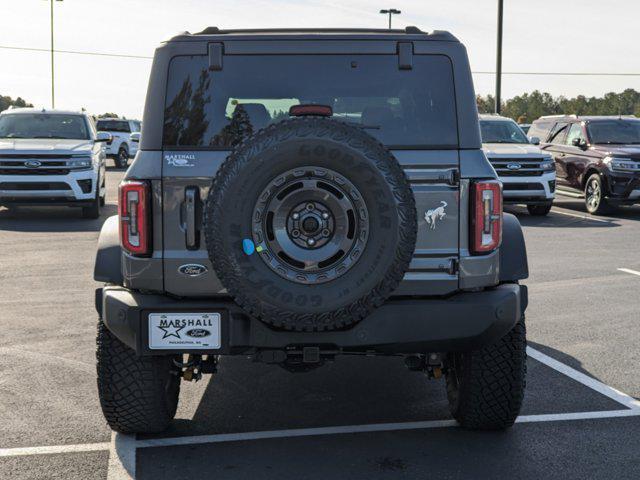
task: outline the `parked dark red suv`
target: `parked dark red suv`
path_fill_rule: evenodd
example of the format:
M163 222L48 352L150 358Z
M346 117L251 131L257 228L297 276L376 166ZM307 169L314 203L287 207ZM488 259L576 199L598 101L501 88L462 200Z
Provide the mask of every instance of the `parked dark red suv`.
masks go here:
M538 137L541 141L541 148L552 155L555 161L557 174L557 194L585 198L586 209L593 214L604 214L616 206L640 203L640 119L633 116L580 116L546 116L534 121L528 133L529 137Z

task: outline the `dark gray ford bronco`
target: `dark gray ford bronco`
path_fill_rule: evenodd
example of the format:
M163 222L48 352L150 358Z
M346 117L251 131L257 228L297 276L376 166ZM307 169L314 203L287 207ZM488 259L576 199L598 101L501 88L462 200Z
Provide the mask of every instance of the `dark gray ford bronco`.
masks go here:
M294 371L308 371L339 355L402 355L408 367L434 378L445 377L452 416L467 428L500 429L512 425L520 410L525 384L526 345L524 315L527 303L526 288L517 283L528 276L526 252L520 225L512 215L503 215L501 186L482 150L473 85L466 50L450 33L406 30L221 30L211 27L197 34L182 33L157 48L148 87L140 148L120 187L119 215L106 220L100 236L94 278L106 284L95 295L99 315L97 363L99 395L104 414L111 428L121 432L156 432L165 429L175 415L181 380L193 380L214 372L221 356L245 356Z

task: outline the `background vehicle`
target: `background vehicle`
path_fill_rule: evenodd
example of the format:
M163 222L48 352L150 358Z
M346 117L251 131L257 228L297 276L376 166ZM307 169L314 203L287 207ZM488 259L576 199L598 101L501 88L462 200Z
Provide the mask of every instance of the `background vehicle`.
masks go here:
M82 207L83 216L87 218L97 218L105 201L105 160L104 143L111 137L105 133L97 134L92 118L84 113L54 110L39 110L26 108L8 110L0 114L0 204L8 205L51 204Z
M557 168L558 193L579 198L584 196L586 209L593 214L603 214L608 212L612 207L640 203L640 119L635 117L559 116L541 117L533 123L530 133L543 139L543 150L553 155Z
M503 185L504 204L526 204L529 214L539 216L548 214L552 207L554 196L556 175L553 161L550 155L542 152L537 146L531 144L518 125L511 119L495 115L480 115L480 125L484 151L490 161L496 170Z
M106 143L106 152L108 157L113 159L117 168L125 168L128 164L129 159L134 157L138 149L139 139L139 135L131 135L140 132L141 128L141 122L136 120L129 120L117 118L102 118L97 121L97 130L107 132L112 135L112 140Z
M520 127L525 134L525 135L529 133L528 132L531 126L531 124L519 124L518 126Z
M98 386L103 413L113 429L124 432L158 431L166 428L176 410L181 379L190 380L215 371L219 355L243 355L293 371L308 371L339 355L403 355L408 368L446 379L452 415L468 428L501 429L514 424L524 393L526 350L524 315L527 303L526 287L517 284L528 275L525 245L516 217L502 214L501 185L481 148L474 90L465 48L448 32L425 33L412 26L404 30L221 30L211 27L198 34L180 34L157 49L146 100L141 147L120 188L120 217L109 218L101 231L94 278L108 285L98 290Z

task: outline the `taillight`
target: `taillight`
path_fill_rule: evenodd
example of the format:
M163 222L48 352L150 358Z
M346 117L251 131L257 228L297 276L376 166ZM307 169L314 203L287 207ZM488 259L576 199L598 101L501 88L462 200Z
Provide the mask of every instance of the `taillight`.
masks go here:
M149 183L141 181L123 181L119 187L119 208L120 238L122 248L134 255L144 256L150 253L150 232Z
M289 116L307 116L307 115L331 117L333 114L332 108L331 106L315 104L306 104L302 105L294 105L290 107L289 112Z
M500 182L496 181L487 181L485 182L476 182L471 184L472 211L471 250L472 254L486 254L496 249L500 246L502 234L502 187Z

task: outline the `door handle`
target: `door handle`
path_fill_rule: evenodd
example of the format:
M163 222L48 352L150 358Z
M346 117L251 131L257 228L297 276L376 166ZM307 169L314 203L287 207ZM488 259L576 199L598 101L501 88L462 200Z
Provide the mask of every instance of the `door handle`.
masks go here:
M185 236L186 249L190 250L195 250L199 248L199 231L197 230L196 219L197 210L199 198L199 191L198 187L188 187L185 190Z

